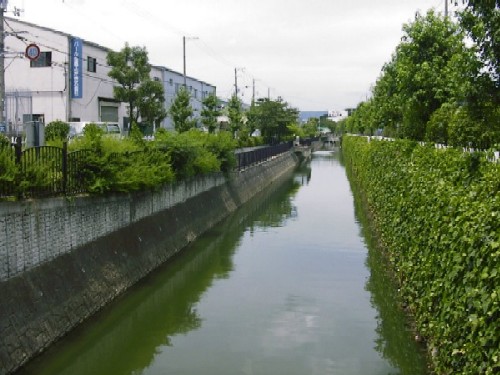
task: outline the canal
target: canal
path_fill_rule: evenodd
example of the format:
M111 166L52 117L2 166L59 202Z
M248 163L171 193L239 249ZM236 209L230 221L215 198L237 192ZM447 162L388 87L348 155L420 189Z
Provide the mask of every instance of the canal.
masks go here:
M310 163L298 170L293 177L264 192L192 244L181 254L149 276L90 321L84 324L25 367L19 374L55 375L188 374L220 375L251 374L328 374L349 375L426 374L425 359L397 306L397 298L382 260L372 248L370 235L358 205L354 199L338 152L317 152Z

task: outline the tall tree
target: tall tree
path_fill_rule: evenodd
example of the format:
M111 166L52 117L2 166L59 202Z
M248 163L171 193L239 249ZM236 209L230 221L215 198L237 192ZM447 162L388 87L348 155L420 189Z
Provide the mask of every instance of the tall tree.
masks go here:
M453 124L454 133L449 137L461 144L467 143L476 147L487 148L500 142L500 0L468 0L464 9L460 14L460 22L478 48L479 63L474 74L469 80L469 89L466 94L465 105L455 117L456 119Z
M160 124L162 120L166 117L168 113L165 108L165 94L163 85L160 82L148 79L141 84L138 89L138 99L137 106L142 121L153 125L155 130Z
M460 17L461 23L466 30L471 38L478 46L483 64L490 74L494 82L497 89L500 89L500 8L500 0L467 0L465 10L460 13Z
M265 98L258 100L250 109L248 116L253 125L253 127L260 130L265 142L270 143L276 143L291 135L289 125L298 122L298 110L290 106L280 98L276 101Z
M211 93L202 100L203 107L201 113L201 121L207 128L209 133L214 133L217 128L217 118L220 116L221 112L218 106L218 100L215 94Z
M399 136L422 141L425 137L427 123L434 112L447 102L462 101L463 86L468 80L462 76L471 74L471 65L474 58L472 51L467 48L463 42L464 36L458 27L449 20L438 16L433 11L429 11L424 17L418 14L413 22L403 26L404 35L390 62L384 66L382 75L374 89L373 107L375 112L362 108L370 114L371 120L385 121L386 125L397 128ZM463 70L457 69L458 65L465 68ZM372 128L374 124L365 124ZM384 114L377 118L377 114Z
M175 130L180 133L187 131L192 128L196 126L196 120L192 119L193 113L193 109L190 103L190 95L185 87L181 87L176 96L169 110L169 113L173 121Z
M242 128L243 124L243 114L242 103L240 99L234 94L233 94L228 103L227 108L230 128L234 138L238 132Z
M111 69L108 75L119 83L119 86L113 87L115 99L128 103L129 107L129 117L131 125L136 124L140 114L138 109L139 93L139 86L144 82L150 80L149 75L151 68L148 58L148 53L144 47L130 47L127 42L124 47L120 52L109 51L107 57L107 62Z

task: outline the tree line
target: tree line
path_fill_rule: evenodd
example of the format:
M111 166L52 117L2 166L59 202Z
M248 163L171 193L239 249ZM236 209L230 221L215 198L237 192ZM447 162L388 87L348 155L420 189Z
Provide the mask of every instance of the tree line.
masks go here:
M404 25L402 38L391 58L383 67L380 75L371 91L371 97L358 105L351 116L339 124L340 130L371 135L377 134L420 141L428 141L451 145L486 149L500 146L500 44L499 40L500 0L463 1L463 9L457 12L456 21L449 17L445 17L432 10L423 15L417 12L414 21Z
M147 50L143 47L131 47L126 43L124 48L119 52L110 51L107 56L107 62L112 67L108 75L118 83L114 88L114 98L120 101L128 103L128 114L131 121L131 132L141 128L141 123L152 125L156 129L167 116L171 117L176 133L182 133L191 129L203 127L209 133L214 133L220 131L228 131L239 141L240 145L255 145L255 143L274 143L288 140L294 136L313 136L316 130L300 127L298 123L298 109L292 107L280 98L274 100L263 98L252 102L249 108L245 109L243 103L235 93L224 107L213 92L202 100L202 110L200 114L200 121L194 117L194 112L190 102L190 92L183 85L178 91L168 111L164 108L165 94L162 83L154 80L150 76L151 66L149 62ZM262 138L251 137L258 128ZM217 121L222 114L229 120L224 122Z

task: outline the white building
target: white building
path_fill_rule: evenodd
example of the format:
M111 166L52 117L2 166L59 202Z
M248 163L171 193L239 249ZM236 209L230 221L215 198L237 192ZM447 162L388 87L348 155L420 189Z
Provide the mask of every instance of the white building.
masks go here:
M109 49L68 34L15 19L5 17L5 83L6 87L5 108L5 119L10 131L21 131L23 123L30 121L40 121L47 123L57 120L72 122L77 121L117 122L123 130L128 130L127 104L116 101L113 95L113 87L117 84L107 75L111 68L107 65L106 58ZM182 74L161 66L152 66L151 78L163 82L165 90L165 108L169 108L177 92L184 83L184 78ZM201 111L201 101L210 93L216 93L216 87L191 77L186 77L186 85L192 96L191 103L197 116ZM36 60L31 60L24 55L28 51L36 54L38 48L41 53ZM162 123L162 127L171 128L171 120L168 116Z
M330 110L329 112L328 110L328 115L327 119L331 121L337 122L347 118L348 116L348 111L346 110L336 111L338 110Z
M195 117L199 117L202 109L202 101L210 94L216 94L216 87L200 80L187 76L186 79L186 87L191 95L191 105L193 109ZM179 73L165 67L154 66L152 70L161 72L160 76L159 76L164 86L165 94L166 108L168 109L175 98L176 94L184 84L184 77L182 73ZM169 129L173 127L172 121L170 117L167 117L164 121L162 125Z

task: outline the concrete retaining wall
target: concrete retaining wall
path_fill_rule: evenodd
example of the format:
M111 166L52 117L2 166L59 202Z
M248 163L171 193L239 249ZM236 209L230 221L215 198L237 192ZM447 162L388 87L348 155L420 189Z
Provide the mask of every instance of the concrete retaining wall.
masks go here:
M222 174L218 174L170 185L159 191L109 197L77 197L70 200L63 198L46 199L22 202L0 202L0 282L8 279L86 244L98 238L130 225L144 218L183 202L203 192L224 184L226 180Z
M202 233L209 229L260 191L283 176L291 173L298 160L291 152L270 161L235 174L226 179L221 176L213 176L166 189L162 192L101 198L79 198L73 201L61 199L44 202L27 202L16 206L10 204L2 211L3 223L12 224L0 230L9 230L10 240L20 238L22 243L15 246L16 261L9 257L7 272L13 271L16 275L8 274L0 284L0 374L9 374L90 316L171 257ZM27 234L17 233L26 230Z

